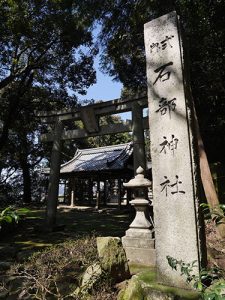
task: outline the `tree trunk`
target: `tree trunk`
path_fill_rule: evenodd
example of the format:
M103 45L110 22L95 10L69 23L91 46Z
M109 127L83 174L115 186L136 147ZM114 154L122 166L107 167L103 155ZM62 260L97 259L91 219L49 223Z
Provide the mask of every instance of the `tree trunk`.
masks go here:
M215 209L218 213L223 214L222 210L219 207L219 201L213 181L206 153L204 147L203 141L201 137L199 126L195 110L194 111L195 125L196 129L198 144L198 149L200 161L200 166L201 178L204 190L206 197L208 205L209 204L212 214ZM221 224L217 225L217 228L220 235L223 239L225 236L225 224Z

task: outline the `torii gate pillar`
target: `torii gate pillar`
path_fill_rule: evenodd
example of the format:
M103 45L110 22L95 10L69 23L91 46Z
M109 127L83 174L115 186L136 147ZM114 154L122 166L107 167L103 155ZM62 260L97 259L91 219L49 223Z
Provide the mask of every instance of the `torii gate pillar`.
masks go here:
M56 216L58 200L59 179L60 177L60 166L61 150L62 142L61 138L63 130L63 126L62 122L57 121L55 124L54 135L53 145L50 164L50 172L48 189L47 204L47 220L48 230L52 230L56 223Z
M140 166L145 170L146 170L146 166L145 147L144 132L143 123L142 119L143 119L142 107L136 102L132 104L132 125L133 141L134 147L133 151L134 155L134 175L136 175L136 171L139 166Z

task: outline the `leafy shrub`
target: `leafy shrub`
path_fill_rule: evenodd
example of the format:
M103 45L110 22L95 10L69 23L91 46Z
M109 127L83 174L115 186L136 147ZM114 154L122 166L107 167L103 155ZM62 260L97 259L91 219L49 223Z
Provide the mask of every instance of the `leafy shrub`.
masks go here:
M210 220L214 221L216 225L218 225L224 223L225 223L225 206L224 204L220 204L213 207L212 208L209 204L203 203L200 205L203 209L203 211L205 220Z
M28 209L24 208L18 208L18 209L11 206L10 206L1 211L0 216L0 230L3 223L10 223L15 222L17 224L21 218L23 218L29 211Z
M195 289L199 291L201 294L202 299L207 300L225 300L225 281L222 277L223 275L222 270L217 268L205 269L200 270L199 274L194 274L194 268L196 268L196 260L191 263L186 263L182 260L178 260L170 256L166 256L168 263L172 269L178 271L178 266L180 269L180 276L186 276L187 283L191 283Z

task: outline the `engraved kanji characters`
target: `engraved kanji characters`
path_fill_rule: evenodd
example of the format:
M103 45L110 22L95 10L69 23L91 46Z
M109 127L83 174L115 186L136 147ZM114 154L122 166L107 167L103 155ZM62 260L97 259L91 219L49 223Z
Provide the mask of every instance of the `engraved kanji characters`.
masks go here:
M175 100L176 102L176 98L170 99L172 100L167 100L167 98L161 98L161 100L159 102L159 109L158 109L154 112L158 113L159 112L162 114L160 115L165 115L168 111L170 118L171 116L171 112L174 111L175 111L176 105Z
M181 194L185 194L185 191L184 191L180 189L180 185L182 185L182 181L180 180L178 175L176 175L175 178L175 182L171 184L170 185L170 181L167 176L164 176L165 179L166 180L161 183L160 184L161 188L162 188L160 192L165 192L166 197L167 197L169 192L172 194L170 195Z
M170 36L166 36L164 40L162 42L161 40L162 50L166 49L167 45L168 45L172 48L174 47L171 45L169 40L175 37L172 35Z
M171 72L166 70L167 67L173 65L173 62L169 62L165 64L154 70L155 73L159 73L155 80L153 84L154 85L156 84L158 80L161 82L163 82L169 80Z
M169 140L168 142L167 137L163 136L164 141L158 145L162 146L161 147L160 153L162 153L167 154L167 150L172 151L172 152L174 156L174 153L177 148L177 146L179 139L177 138L172 134L171 136L171 140Z
M163 83L168 81L168 86L170 85L169 81L173 72L174 62L167 60L167 62L165 61L155 69L154 70L153 81L153 86L157 84L158 89L157 92L160 91L160 84L164 85L163 92L167 86ZM164 180L160 184L160 192L166 196L181 195L186 194L182 186L182 181L180 180L178 175L175 175L175 179L168 178L171 176L164 176ZM177 106L177 98L167 95L159 98L158 107L155 111L160 116L169 115L169 118L171 118L171 114L176 110ZM160 146L159 153L162 153L166 155L170 152L174 156L178 148L179 139L173 134L171 134L171 137L163 136L162 141L159 145ZM160 56L160 51L167 49L173 48L171 41L174 37L174 35L166 35L164 39L159 42L158 41L150 44L150 53L158 53ZM169 157L165 157L165 159L169 159ZM174 80L171 84L173 84ZM171 160L172 159L170 155Z
M168 45L172 48L173 48L173 47L170 42L171 39L174 38L174 35L169 35L171 36L166 35L164 40L163 40L160 42L158 42L150 44L150 52L152 53L154 50L155 49L157 53L160 50L164 50L166 49Z

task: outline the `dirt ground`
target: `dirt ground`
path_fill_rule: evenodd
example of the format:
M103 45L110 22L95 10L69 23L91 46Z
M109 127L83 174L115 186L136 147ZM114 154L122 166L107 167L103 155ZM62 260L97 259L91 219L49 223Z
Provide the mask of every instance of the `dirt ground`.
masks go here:
M134 213L126 209L120 210L114 208L110 208L99 210L92 208L85 207L81 208L73 208L62 206L58 208L57 221L58 226L54 232L48 232L48 231L45 225L45 209L43 208L32 207L28 218L21 223L14 233L12 232L0 237L0 275L14 262L21 262L31 255L34 252L44 248L70 240L82 235L87 235L94 234L97 236L117 236L122 237L125 233L134 217ZM206 238L208 263L210 267L216 266L225 270L225 239L220 239L212 222L206 221Z
M206 237L207 252L208 266L211 267L215 266L224 270L225 270L225 239L220 238L215 226L212 221L207 221L205 225Z

